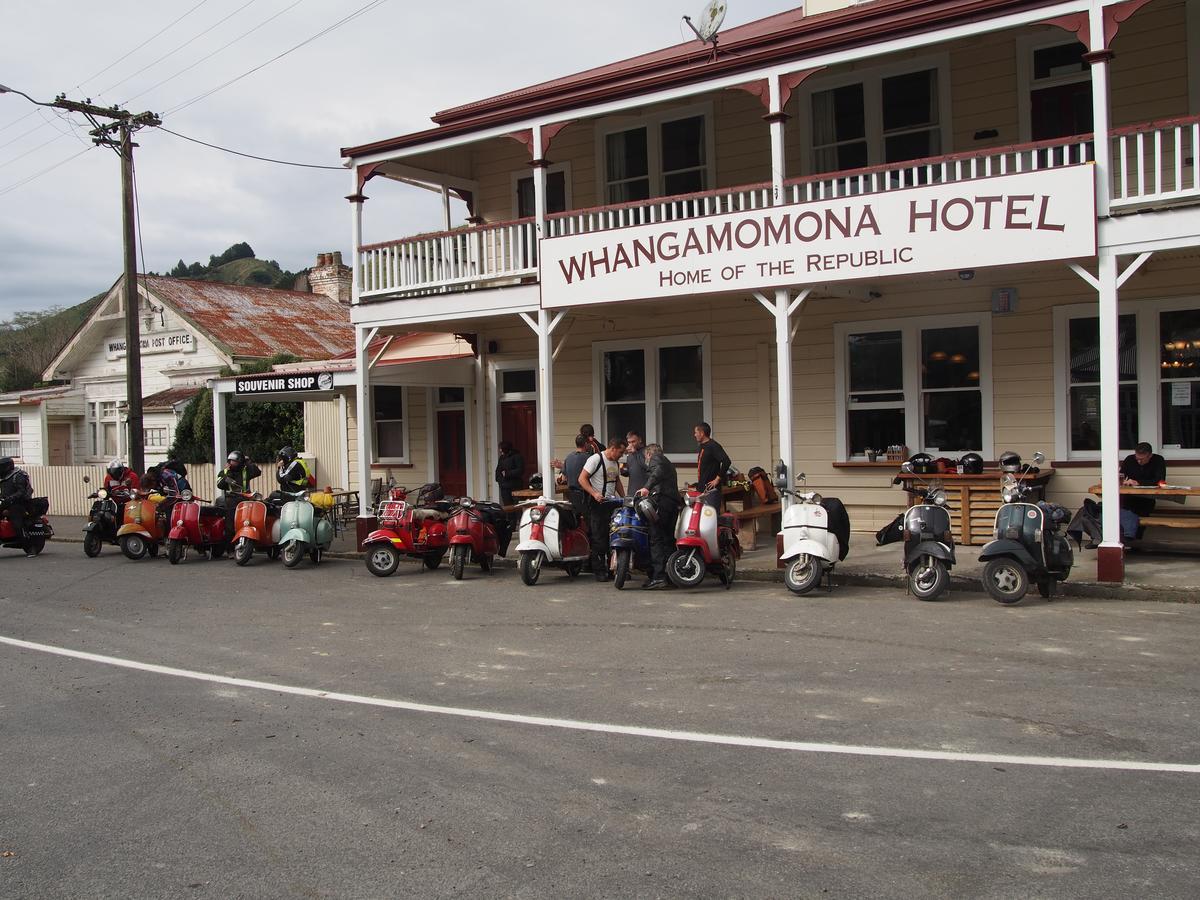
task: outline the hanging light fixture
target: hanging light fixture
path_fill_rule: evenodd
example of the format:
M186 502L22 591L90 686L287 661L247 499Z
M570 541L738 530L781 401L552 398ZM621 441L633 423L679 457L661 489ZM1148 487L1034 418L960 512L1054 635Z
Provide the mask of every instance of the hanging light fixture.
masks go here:
M950 362L958 364L962 364L966 362L966 356L961 353L954 353L950 358Z
M937 350L930 353L929 359L932 361L939 362L947 360L948 354L944 351Z

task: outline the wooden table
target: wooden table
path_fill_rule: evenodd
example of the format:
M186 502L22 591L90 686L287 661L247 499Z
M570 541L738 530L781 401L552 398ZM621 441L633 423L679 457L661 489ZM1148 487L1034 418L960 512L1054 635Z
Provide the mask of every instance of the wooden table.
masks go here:
M945 491L955 542L961 545L981 545L992 539L996 512L1003 503L1000 490L1008 473L995 469L976 475L951 473L922 475L901 472L897 475L907 493L910 506L920 502L923 489L922 482L941 484ZM1037 498L1044 499L1045 486L1054 473L1054 469L1044 469L1023 479L1024 483L1033 487Z
M1194 507L1164 512L1158 508L1149 515L1139 517L1139 524L1143 526L1153 526L1175 528L1200 528L1200 509ZM1182 486L1120 486L1120 496L1141 496L1167 500L1182 505L1190 495L1200 495L1200 487ZM1098 496L1102 496L1102 485L1096 484L1089 487L1089 493Z

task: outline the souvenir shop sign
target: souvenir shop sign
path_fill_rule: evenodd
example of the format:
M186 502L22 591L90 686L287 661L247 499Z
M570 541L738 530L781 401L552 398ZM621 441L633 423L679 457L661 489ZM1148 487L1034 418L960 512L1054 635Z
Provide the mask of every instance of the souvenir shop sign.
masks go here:
M240 377L235 380L235 395L252 395L282 393L333 391L334 380L331 372L316 373L263 375Z
M541 273L542 306L553 308L637 299L748 291L810 284L1090 257L1097 253L1094 166L1089 164L942 184L553 238L542 242Z

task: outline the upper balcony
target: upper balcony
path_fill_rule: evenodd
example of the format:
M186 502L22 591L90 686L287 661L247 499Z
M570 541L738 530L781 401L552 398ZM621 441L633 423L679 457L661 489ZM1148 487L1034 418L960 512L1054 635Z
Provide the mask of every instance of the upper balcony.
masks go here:
M474 290L537 281L538 239L535 219L528 218L478 225L362 246L359 257L362 299L397 298ZM797 204L892 191L928 184L955 182L1073 165L1095 159L1092 135L1069 137L788 179L781 204ZM1200 115L1121 127L1112 131L1111 212L1116 214L1200 201L1200 182L1195 159L1200 140ZM770 182L552 213L546 219L547 237L587 233L775 206Z

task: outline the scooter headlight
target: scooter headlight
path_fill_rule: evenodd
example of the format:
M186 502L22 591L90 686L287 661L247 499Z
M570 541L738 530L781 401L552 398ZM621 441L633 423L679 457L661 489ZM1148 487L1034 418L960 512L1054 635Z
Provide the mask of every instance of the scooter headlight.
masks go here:
M97 497L100 499L107 499L110 493L105 489L100 489L97 493Z
M1018 499L1019 493L1017 486L1015 484L1009 485L1006 484L1002 489L1001 494L1002 498L1005 503L1010 503L1014 502Z
M533 509L530 513L530 518L531 522L541 522L545 515L545 511L541 509Z
M460 501L460 506L465 509L469 509L474 508L475 504L473 500L469 498L462 498Z
M929 502L938 506L946 506L947 502L947 498L944 490L938 489L929 494Z
M191 501L193 498L193 492L190 490L184 490L180 492L180 499L184 501Z

